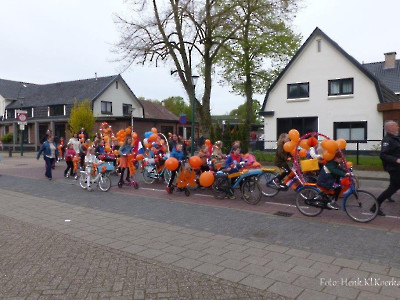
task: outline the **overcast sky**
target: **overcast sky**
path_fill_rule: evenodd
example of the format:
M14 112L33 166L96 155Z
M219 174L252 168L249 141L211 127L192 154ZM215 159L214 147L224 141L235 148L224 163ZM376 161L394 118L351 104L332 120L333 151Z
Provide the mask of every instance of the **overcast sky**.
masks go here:
M126 13L128 7L122 0L0 0L0 78L11 80L41 84L92 78L96 71L99 77L117 74L121 69L121 64L112 61L116 58L111 52L111 45L118 41L119 34L113 21L113 13ZM370 62L383 61L384 53L394 51L400 52L400 45L398 17L400 10L400 1L396 0L305 0L294 24L294 30L303 35L303 42L317 26L336 42L348 53L360 62ZM170 96L181 96L187 98L179 81L170 75L171 67L148 68L135 65L121 75L135 94L150 99L162 100ZM225 114L244 102L244 99L229 93L229 87L220 87L215 80L211 99L212 114ZM198 84L197 92L198 98L202 91L201 84ZM264 95L259 95L255 98L262 102Z

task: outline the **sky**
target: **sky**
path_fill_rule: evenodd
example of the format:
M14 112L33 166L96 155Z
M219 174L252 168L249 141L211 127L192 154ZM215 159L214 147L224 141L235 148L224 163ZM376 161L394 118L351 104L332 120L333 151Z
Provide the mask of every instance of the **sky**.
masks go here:
M123 65L112 51L112 46L119 41L119 33L113 19L114 14L127 14L128 8L125 0L0 0L0 78L5 79L40 84L94 78L96 72L98 77L114 75L121 72ZM395 51L400 54L400 43L397 20L400 9L400 1L396 0L304 0L293 24L294 31L302 35L304 42L317 26L359 62L375 62L384 60L384 53ZM181 83L177 78L170 75L171 65L155 67L133 65L121 74L136 96L156 100L162 100L172 96L181 96L188 101ZM211 99L211 113L215 115L228 113L245 102L245 98L231 94L229 86L219 86L215 76ZM196 96L201 99L202 89L201 77L196 88ZM265 94L254 97L262 103Z

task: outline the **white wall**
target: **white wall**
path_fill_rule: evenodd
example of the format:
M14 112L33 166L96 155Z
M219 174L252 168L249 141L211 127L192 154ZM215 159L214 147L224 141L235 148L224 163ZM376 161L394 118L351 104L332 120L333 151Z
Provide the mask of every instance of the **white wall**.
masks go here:
M333 122L360 121L367 121L368 127L367 139L382 139L382 115L376 110L379 99L373 82L335 48L320 36L315 36L292 64L270 93L264 111L275 111L273 118L266 116L264 120L265 140L277 140L276 118L307 117L318 117L318 131L333 138ZM328 96L328 80L340 78L354 78L354 94L350 96ZM299 83L301 82L309 82L309 89L310 97L305 100L287 100L287 84ZM317 39L321 39L321 52L317 51ZM363 149L369 149L371 145L361 144ZM265 146L270 149L270 144Z
M120 80L118 80L118 88L117 90L115 82L109 86L109 88L97 99L95 101L93 105L93 113L95 117L108 116L119 117L123 116L123 104L131 104L134 109L133 116L136 117L143 117L143 110L139 103L135 101L128 87ZM101 101L105 101L112 102L112 115L107 115L101 114Z

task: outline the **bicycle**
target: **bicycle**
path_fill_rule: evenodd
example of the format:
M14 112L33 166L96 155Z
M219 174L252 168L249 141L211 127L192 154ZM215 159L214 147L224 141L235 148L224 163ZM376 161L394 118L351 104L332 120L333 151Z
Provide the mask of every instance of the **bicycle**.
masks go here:
M233 192L233 189L240 188L241 194L244 201L249 204L254 205L258 204L261 199L262 193L261 189L258 182L258 178L263 171L260 169L247 169L232 174L228 174L222 170L216 172L214 182L212 186L212 190L216 198L221 199L226 197Z
M339 196L343 196L342 209L354 221L365 223L373 220L377 215L379 206L376 197L372 194L366 191L356 189L354 175L352 168L349 168L350 173L350 177L347 182L342 178L342 185L344 186ZM326 206L332 199L334 191L323 188L316 184L304 183L304 185L300 188L296 198L296 207L303 215L310 216L317 216L325 209L331 209ZM371 208L375 206L375 211L371 211Z
M158 166L155 164L155 160L152 158L145 158L142 163L142 175L145 183L150 184L154 183L155 181L161 179L159 178L163 178L166 184L167 183L168 184L171 177L171 171L168 170L165 166L165 164Z
M84 171L80 171L80 175L79 182L81 188L86 189L90 191L94 190L93 189L92 187L95 183L101 191L106 192L111 188L111 181L108 175L106 165L102 164L99 165L95 163L87 165ZM90 183L88 185L88 177L90 171L92 175L90 179ZM101 171L99 173L99 171L100 166L101 167Z
M281 186L275 183L279 181L278 176L281 174L274 168L267 169L265 168L260 169L263 171L259 176L258 179L263 195L267 197L272 197L276 195L281 191L287 191L292 188L296 192L298 192L302 185L300 180L296 173L292 168L291 172L283 179ZM315 182L315 179L312 177L305 176L304 180L307 182Z

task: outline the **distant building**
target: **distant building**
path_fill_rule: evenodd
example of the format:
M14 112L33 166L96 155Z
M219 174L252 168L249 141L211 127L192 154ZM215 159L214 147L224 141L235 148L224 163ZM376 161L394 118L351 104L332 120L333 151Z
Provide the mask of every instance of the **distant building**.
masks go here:
M68 121L75 99L79 102L89 99L96 121L95 132L102 122L108 122L116 130L130 126L133 118L133 128L141 136L155 126L161 133L176 132L180 129L179 118L159 104L148 101L139 101L120 74L106 77L97 77L88 79L40 85L0 79L0 114L2 118L0 122L0 137L11 131L14 137L13 145L15 149L19 144L19 128L17 124L16 110L26 110L28 114L27 126L24 131L23 147L38 149L40 139L45 133L47 129L51 129L56 136L69 138Z
M320 29L316 28L268 90L260 113L264 118L264 137L266 141L275 141L280 134L295 128L302 134L312 131L323 133L335 139L342 138L350 142L362 142L361 148L370 149L379 142L367 142L367 140L381 140L383 136L383 121L390 119L400 121L400 66L399 61L395 59L395 52L386 53L384 62L361 64L346 52ZM273 142L266 142L266 148L272 148L277 144ZM354 148L354 144L347 147Z

